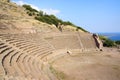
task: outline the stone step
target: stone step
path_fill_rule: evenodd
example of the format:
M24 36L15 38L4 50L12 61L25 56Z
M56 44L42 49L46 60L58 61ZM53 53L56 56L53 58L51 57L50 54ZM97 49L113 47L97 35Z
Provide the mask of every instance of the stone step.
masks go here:
M23 40L17 40L17 39L13 41L8 42L11 44L16 45L18 45L23 43L27 43L27 41Z
M25 74L25 76L30 76L31 75L30 72L29 68L28 63L25 63L24 65L24 61L22 57L21 57L22 56L26 56L27 54L26 53L22 53L21 56L20 56L19 55L19 59L17 61L19 64L19 66ZM27 67L24 66L27 65Z
M31 79L19 76L10 76L6 75L5 77L4 75L4 80L33 80Z
M26 49L28 50L24 49L22 50L25 51L29 54L32 53L38 53L42 50L39 48L34 48L30 49Z
M26 58L26 55L25 58L26 60L24 60L25 64L23 65L26 65L27 69L28 68L28 64L25 63L28 63L30 59L30 57L28 57ZM29 71L33 69L28 69L28 73L29 72L31 72ZM20 59L21 60L24 58ZM29 53L29 55L30 55L30 54ZM28 55L27 54L27 56L28 56ZM33 72L33 71L32 70L32 72Z
M17 46L15 47L20 47L26 45L30 44L28 45L34 45L32 44L29 42L30 43L26 42L22 42L14 44Z
M0 49L5 48L8 46L6 45L0 45Z
M0 55L3 55L4 52L12 48L12 47L7 46L1 49L0 50Z
M11 67L14 56L18 54L19 52L18 50L17 52L12 55L11 54L10 60L9 64L10 62L10 65Z
M12 59L11 61L13 55L17 53L17 51L13 50L12 49L11 53L6 56L4 60L4 66L5 66L7 70L7 74L11 75L15 73L15 71L13 67L12 68L11 63Z
M41 58L47 54L49 54L53 51L49 49L46 50L41 52L42 53L32 54L35 58L37 57Z
M24 66L27 64L28 66L28 63L25 64L22 62L20 61L16 62L20 65L19 66L24 74L25 77L31 77L32 79L32 76L28 70L29 66L27 67Z
M26 63L24 64L23 63L24 61L23 60L22 62L23 57L21 57L18 62L20 62L21 61L21 65L22 65L26 65L27 63L27 67L26 67L22 68L24 67L21 68L26 71L27 70L30 66L28 66L28 62L25 62ZM30 70L31 70L30 68L27 72L29 72L30 74ZM33 72L32 70L31 74ZM28 68L26 69L24 68L26 68ZM24 55L25 57L25 54ZM26 55L27 55L27 54L26 53ZM28 74L29 73L27 73L27 74Z
M28 75L33 77L34 72L33 71L32 73L33 69L31 69L31 67L27 61L26 63L26 59L29 58L30 58L30 56L26 58L25 58L23 62L23 64L25 68L27 71L27 77Z
M25 56L31 55L34 56L35 54L39 54L49 52L47 51L52 51L52 49L46 49L46 47L43 51L42 49L37 51L38 52L27 52L24 54L22 54L18 57L20 58L21 56L21 60L24 60ZM33 49L33 51L34 51L34 50Z
M24 45L18 48L21 49L27 49L37 47L35 45L27 44L29 45Z
M3 39L7 42L14 41L16 39L13 38L11 39Z
M2 62L4 68L6 72L6 75L10 74L14 72L14 69L13 68L9 66L9 60L6 61L6 57L11 53L15 51L13 50L12 50L9 52L3 57Z
M16 41L17 42L13 41L13 43L9 42L10 44L12 44L17 47L28 45L29 46L29 45L36 45L36 46L39 46L39 45L42 46L43 45L43 46L46 46L46 44L44 44L43 42L41 44L38 45L38 44L36 44L36 42L33 43L32 42L28 42L28 41ZM49 46L47 45L47 46Z
M5 75L5 71L3 67L2 63L0 63L0 77L4 75Z
M34 59L36 58L34 58L30 56L25 59L30 59L28 60L30 61L26 62L27 60L24 61L24 66L25 64L27 68L29 65L29 67L31 71L31 73L30 71L31 75L35 77L35 78L39 78L41 80L41 77L43 77L43 73L41 69L41 66L39 70L39 65L43 64L42 63L42 61L40 64L40 60L36 61ZM47 80L46 78L45 80ZM26 64L27 63L29 64ZM38 65L38 63L39 63L39 64Z
M34 73L32 75L36 78L40 78L41 76L40 71L36 71L39 69L36 70L35 65L32 63L34 62L32 58L33 57L30 57L28 62L26 62L30 64L28 64L30 68L32 73Z
M42 65L42 61L40 61L40 59L31 58L31 60L30 60L32 64L33 64L36 71L36 72L40 74L40 77L42 75L41 71L43 70L39 69L39 65Z
M0 53L0 59L1 69L4 69L1 71L4 71L3 75L4 73L4 76L7 72L4 67L3 63L5 58L11 51L11 47L7 47L7 48L2 50Z
M41 48L37 50L29 50L31 51L27 53L31 54L32 53L33 55L34 53L34 55L39 53L40 54L45 51L52 51L54 49L44 47L42 48Z
M0 46L3 45L5 44L0 41Z
M24 76L24 74L20 68L18 63L16 61L20 54L21 54L23 53L19 52L18 53L13 56L15 57L12 57L11 65L15 70L16 71L14 75L17 76Z

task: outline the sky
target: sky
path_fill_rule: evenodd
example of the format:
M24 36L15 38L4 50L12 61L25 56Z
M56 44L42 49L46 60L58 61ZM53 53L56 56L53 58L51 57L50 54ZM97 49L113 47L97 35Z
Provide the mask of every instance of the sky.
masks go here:
M94 33L103 32L120 32L120 0L12 0L12 2L14 2L20 5L24 4L28 4L32 6L34 8L38 10L41 10L47 13L48 14L53 14L57 16L59 18L65 21L69 21L75 24L76 25L81 27L85 29L90 32Z

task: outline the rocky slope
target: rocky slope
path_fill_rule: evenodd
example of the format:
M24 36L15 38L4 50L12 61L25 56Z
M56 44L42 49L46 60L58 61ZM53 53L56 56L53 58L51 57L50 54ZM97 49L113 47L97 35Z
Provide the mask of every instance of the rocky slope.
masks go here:
M19 6L14 3L9 3L4 1L0 1L0 8L1 6L0 11L0 30L7 33L10 33L11 30L13 32L14 30L14 33L19 33L17 32L21 33L19 32L25 33L23 32L28 33L34 33L42 31L44 32L53 31L58 31L58 29L53 25L51 25L35 20L34 17L28 16L26 11L23 7ZM71 26L67 25L67 26L62 29L64 30L70 31L74 31L77 29ZM82 30L79 31L83 32Z

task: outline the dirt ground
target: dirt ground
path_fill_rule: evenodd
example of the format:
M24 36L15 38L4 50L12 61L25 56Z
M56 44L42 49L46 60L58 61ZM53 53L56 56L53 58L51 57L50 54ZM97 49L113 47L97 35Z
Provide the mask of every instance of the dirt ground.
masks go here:
M120 80L120 50L111 48L104 48L104 51L100 52L86 52L74 55L67 55L59 59L54 62L53 61L52 67L55 69L56 73L56 74L60 80Z

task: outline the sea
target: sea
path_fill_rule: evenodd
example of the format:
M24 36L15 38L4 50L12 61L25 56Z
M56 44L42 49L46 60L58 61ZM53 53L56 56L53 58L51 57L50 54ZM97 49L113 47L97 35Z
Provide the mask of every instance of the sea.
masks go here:
M97 33L100 35L106 36L108 38L114 41L118 41L119 40L120 42L120 32L116 33Z

